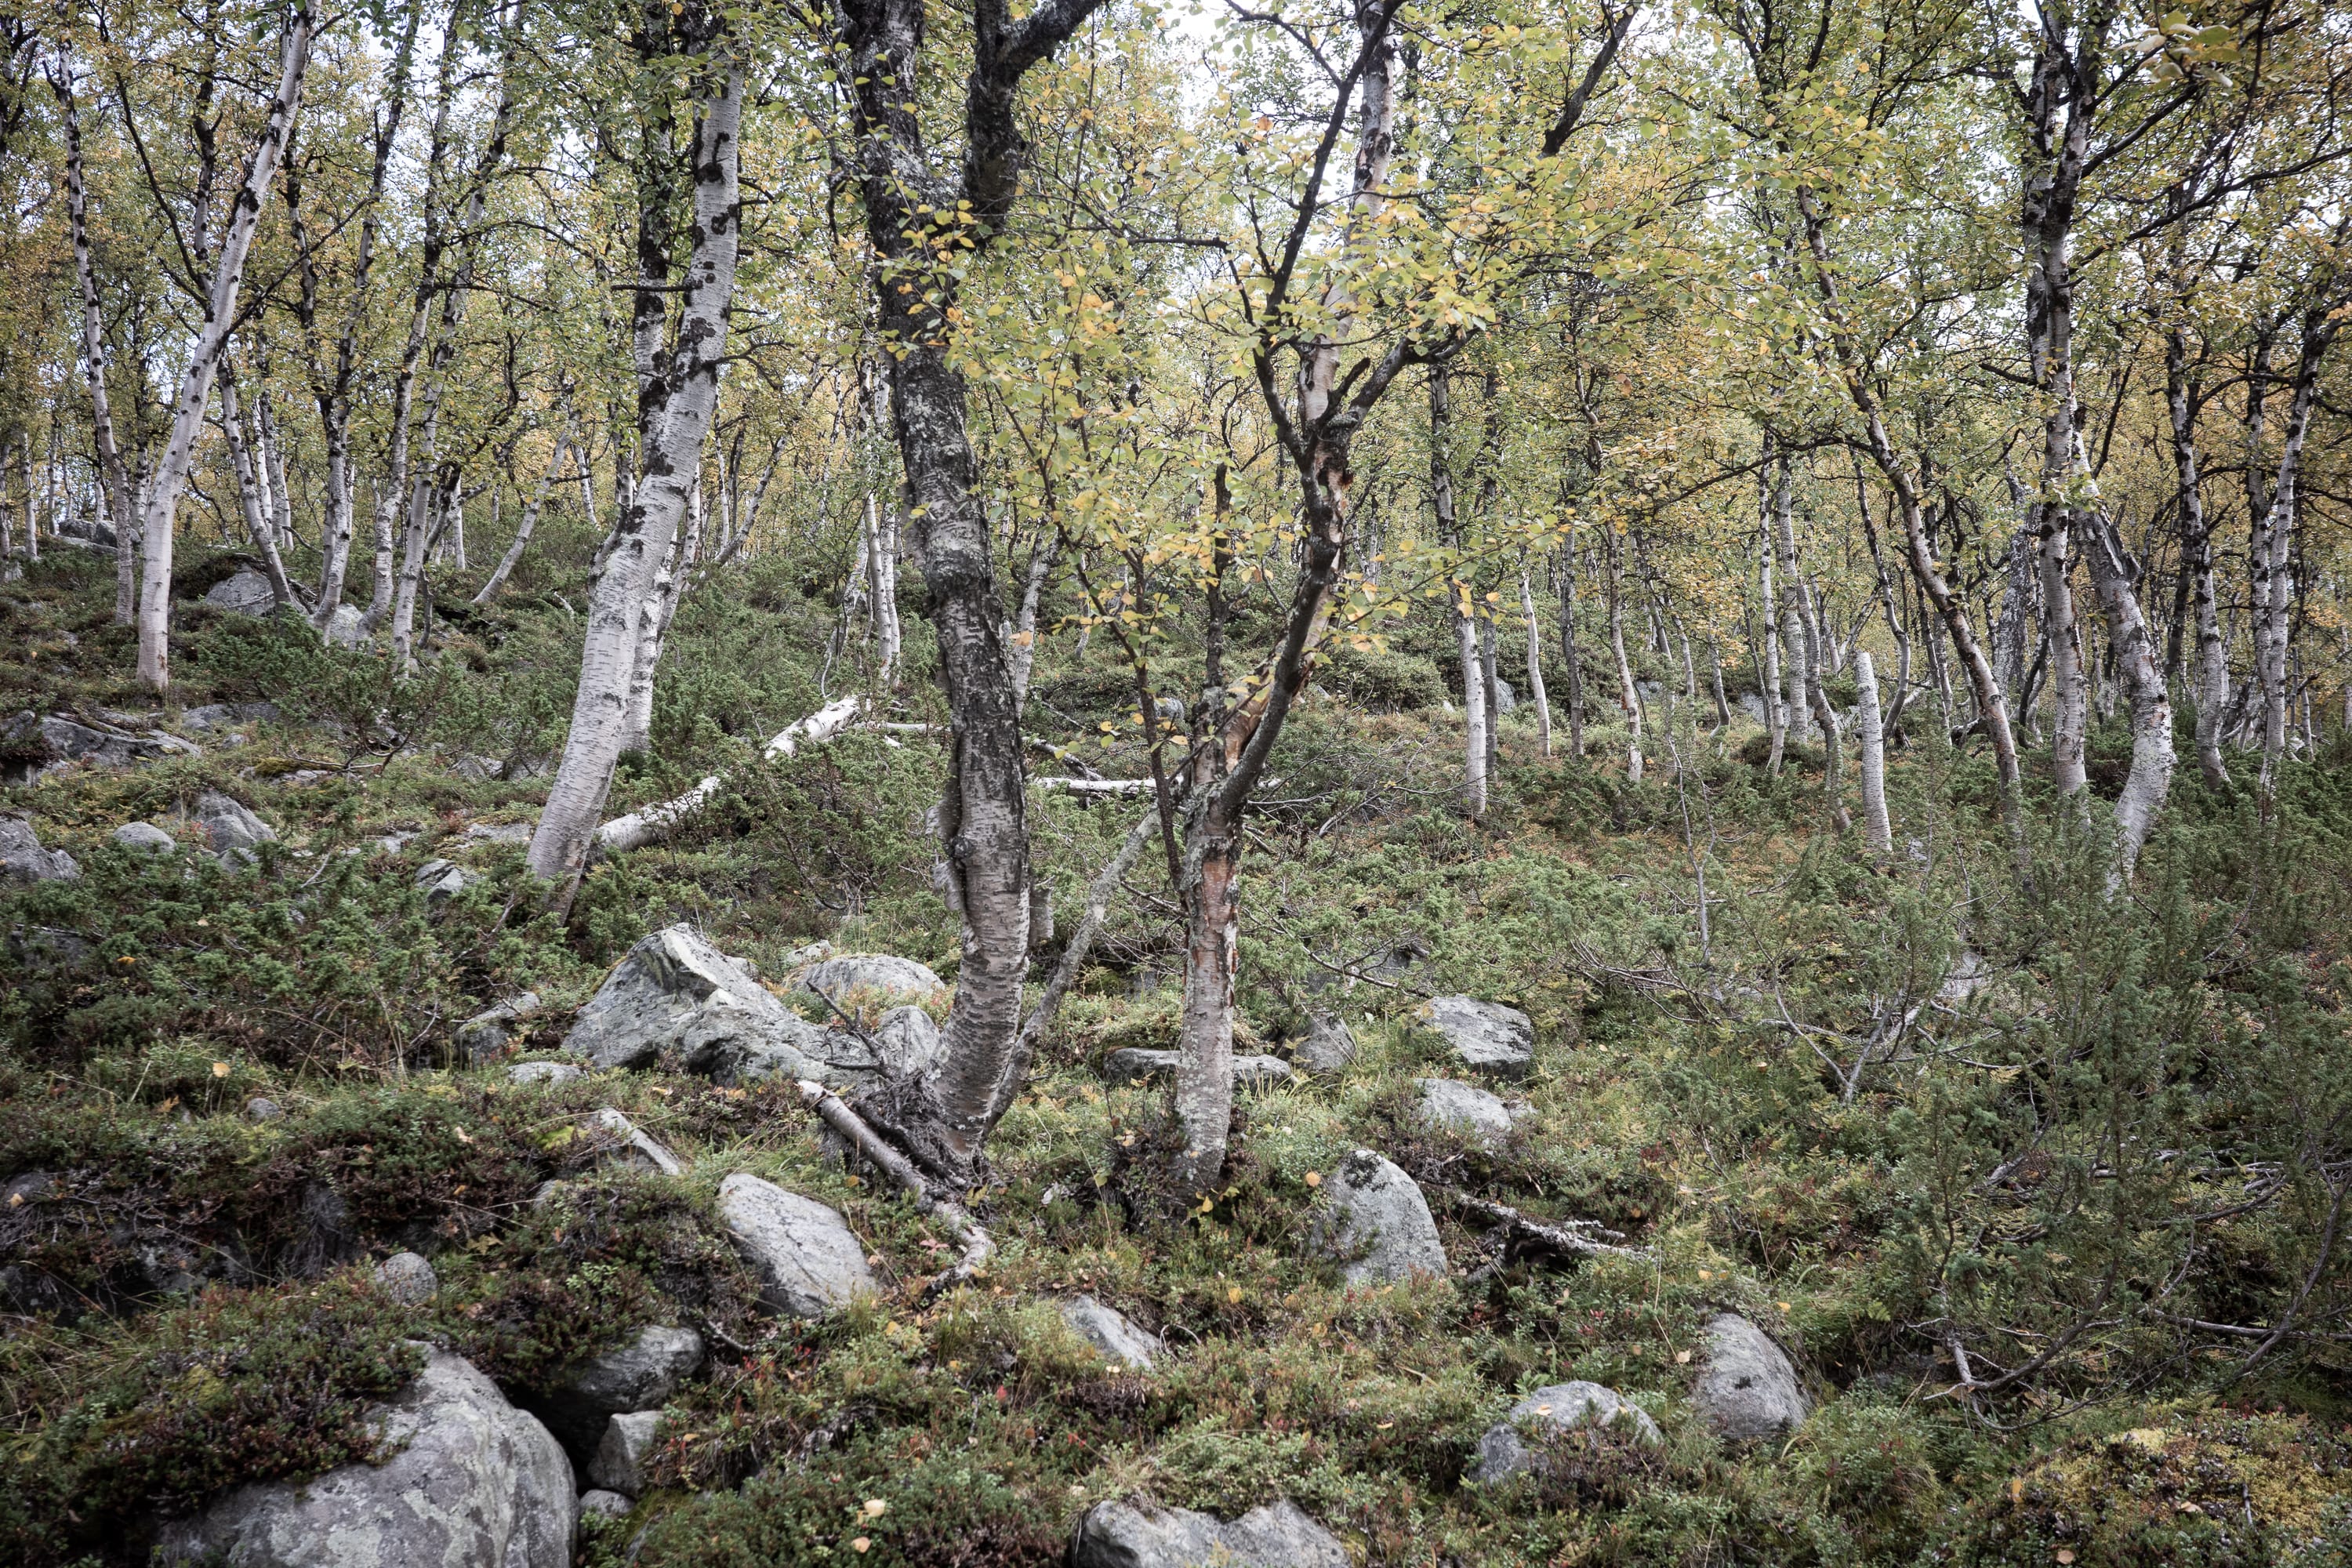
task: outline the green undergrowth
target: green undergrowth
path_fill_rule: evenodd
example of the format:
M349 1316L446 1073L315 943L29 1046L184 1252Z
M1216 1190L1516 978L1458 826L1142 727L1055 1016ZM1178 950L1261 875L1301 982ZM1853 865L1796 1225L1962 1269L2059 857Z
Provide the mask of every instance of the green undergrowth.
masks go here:
M655 1322L696 1327L714 1353L668 1410L640 1507L583 1532L586 1563L1055 1564L1093 1502L1138 1495L1224 1515L1287 1497L1340 1532L1364 1564L2328 1564L2352 1558L2343 1203L2352 1149L2345 934L2352 926L2352 760L2341 748L2285 768L2275 809L2183 773L2132 888L2109 896L2098 827L2035 794L2027 882L1996 816L1990 760L1917 714L1888 777L1897 849L1881 861L1829 830L1819 753L1793 745L1777 775L1745 722L1720 736L1654 713L1643 783L1626 783L1622 727L1595 723L1578 759L1515 716L1486 820L1463 819L1445 638L1336 660L1286 731L1244 855L1236 1048L1286 1054L1318 1014L1346 1022L1360 1049L1346 1074L1241 1095L1226 1178L1204 1206L1170 1201L1167 1091L1103 1082L1109 1051L1175 1043L1182 935L1158 841L1149 845L1002 1125L973 1206L1000 1246L983 1278L936 1300L922 1293L957 1243L870 1172L844 1170L788 1085L723 1089L667 1065L521 1088L506 1065L558 1052L572 1010L648 930L686 920L781 984L803 943L905 954L954 979L960 933L930 882L944 744L923 669L878 730L769 763L759 745L854 676L774 649L820 646L836 588L755 563L740 595L688 601L646 753L615 780L616 810L721 776L709 805L666 843L593 868L566 921L540 913L516 845L467 830L533 820L578 629L559 595L533 587L444 623L434 679L405 687L276 627L188 613L180 700L279 702L199 755L6 787L0 799L80 863L79 881L0 889L0 1561L139 1563L154 1521L240 1481L309 1476L375 1452L367 1415L436 1343L467 1357L527 1405L580 1359ZM769 1316L711 1206L733 1172L757 1173L842 1211L884 1293L816 1323ZM0 594L11 702L133 711L101 574L68 561ZM1351 1289L1317 1243L1322 1183L1357 1147L1380 1149L1424 1184L1454 1269L1450 1281ZM1538 1042L1511 1132L1486 1142L1423 1124L1415 1078L1461 1075L1417 1009L1457 991L1525 1009ZM1799 1432L1749 1447L1719 1442L1691 1405L1709 1318L1743 1313L1790 1349L1816 1411ZM1465 1479L1481 1435L1521 1393L1578 1377L1614 1387L1658 1421L1661 1445L1587 1430L1543 1442L1530 1474L1488 1489ZM1072 763L1139 775L1131 676L1097 648L1042 658L1031 721ZM1029 824L1062 930L1146 803L1041 794ZM178 834L205 790L236 795L278 832L251 865L135 856L110 840L133 819ZM1064 1324L1056 1298L1083 1291L1130 1316L1171 1350L1149 1375L1108 1365ZM1559 1257L1507 1239L1454 1194L1601 1227L1637 1256ZM369 1283L370 1266L398 1249L428 1255L441 1284L428 1307L396 1309ZM676 1178L621 1169L595 1112L616 1107L680 1158ZM483 1060L457 1049L463 1020L528 988L543 1005ZM433 858L479 879L441 904L416 885ZM1986 1390L1959 1390L1955 1339Z

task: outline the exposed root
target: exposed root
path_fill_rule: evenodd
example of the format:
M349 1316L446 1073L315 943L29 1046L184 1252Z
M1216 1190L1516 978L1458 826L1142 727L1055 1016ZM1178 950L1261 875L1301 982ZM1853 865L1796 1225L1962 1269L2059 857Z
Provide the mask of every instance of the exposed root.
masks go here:
M840 1097L814 1080L801 1079L797 1086L804 1102L856 1150L860 1156L892 1178L914 1197L918 1210L941 1218L950 1226L964 1249L957 1263L925 1284L921 1294L926 1300L981 1277L996 1248L991 1237L959 1203L934 1190L908 1158L883 1138Z

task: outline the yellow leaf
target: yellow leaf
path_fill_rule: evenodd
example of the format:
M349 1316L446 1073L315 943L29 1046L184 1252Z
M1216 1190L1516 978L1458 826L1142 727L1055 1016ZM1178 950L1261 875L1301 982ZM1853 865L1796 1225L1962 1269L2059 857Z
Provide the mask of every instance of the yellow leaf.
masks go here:
M216 1078L225 1078L229 1076L231 1069L229 1064L225 1061L216 1061L212 1064L213 1075Z

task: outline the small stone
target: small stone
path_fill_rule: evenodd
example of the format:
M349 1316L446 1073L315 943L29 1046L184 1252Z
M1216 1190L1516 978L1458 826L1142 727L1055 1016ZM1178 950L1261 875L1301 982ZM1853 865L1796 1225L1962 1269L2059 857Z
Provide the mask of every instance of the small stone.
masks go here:
M1137 1372L1150 1372L1163 1346L1159 1340L1119 1312L1082 1293L1064 1300L1059 1310L1066 1325L1100 1352L1105 1359Z
M1693 1393L1693 1405L1722 1437L1736 1442L1769 1437L1797 1429L1808 1417L1811 1407L1788 1356L1758 1325L1737 1314L1721 1313L1705 1326L1706 1365Z
M877 1293L879 1289L859 1242L838 1211L746 1173L737 1173L721 1183L717 1204L719 1216L761 1281L763 1300L771 1309L801 1318L819 1318L861 1296Z
M654 1435L662 1416L659 1409L612 1415L587 1472L593 1486L629 1498L638 1497L646 1489L644 1461L654 1447Z
M564 1200L571 1191L573 1184L560 1180L548 1180L539 1184L534 1190L529 1203L531 1208L538 1210Z
M643 1328L629 1340L570 1366L556 1375L554 1389L534 1404L534 1409L569 1449L583 1462L592 1457L612 1415L660 1408L703 1363L705 1349L701 1337L691 1329L655 1325Z
M1335 1013L1318 1012L1310 1016L1307 1037L1292 1049L1291 1063L1295 1068L1319 1078L1342 1074L1357 1057L1358 1045L1347 1023Z
M415 879L415 885L424 893L428 909L439 909L480 879L478 874L459 867L446 859L435 858L419 868Z
M498 1003L457 1026L453 1037L462 1060L478 1061L504 1051L518 1024L537 1013L541 1004L537 993L526 991Z
M111 837L112 843L126 848L153 854L171 854L178 849L177 841L169 833L151 822L139 821L127 824L116 829Z
M29 821L18 816L0 816L0 880L31 884L44 881L78 879L81 872L71 856L62 851L43 848Z
M209 791L199 797L194 813L196 825L203 829L209 847L217 854L250 849L256 845L278 840L276 832L243 804L220 792Z
M1653 1418L1606 1386L1580 1380L1541 1388L1517 1402L1503 1418L1481 1436L1477 1461L1469 1478L1483 1485L1491 1485L1529 1469L1535 1458L1520 1427L1532 1427L1541 1436L1560 1433L1587 1423L1596 1426L1628 1424L1643 1444L1655 1445L1663 1439Z
M1463 995L1435 997L1418 1011L1417 1018L1444 1038L1457 1062L1473 1072L1507 1080L1525 1079L1533 1067L1534 1031L1531 1020L1518 1009Z
M682 1176L685 1167L667 1149L635 1126L621 1110L609 1106L597 1110L594 1120L602 1130L618 1142L616 1150L606 1157L612 1163L667 1176Z
M1462 1132L1482 1139L1498 1139L1506 1135L1521 1110L1517 1110L1498 1097L1480 1088L1454 1079L1427 1078L1413 1080L1420 1096L1419 1115L1423 1122L1433 1128Z
M257 1096L247 1100L242 1111L248 1121L257 1123L265 1123L281 1119L285 1113L283 1110L277 1102L265 1097Z
M437 1276L428 1261L415 1252L404 1251L394 1255L376 1266L373 1273L376 1286L394 1300L404 1306L423 1306L438 1292Z
M1443 1279L1448 1270L1443 1244L1423 1194L1407 1173L1374 1151L1360 1148L1349 1154L1324 1186L1326 1211L1318 1227L1321 1246L1328 1256L1347 1260L1343 1277L1349 1285L1385 1283L1418 1276Z
M592 1489L579 1495L579 1510L583 1518L619 1519L626 1516L635 1506L631 1499L617 1492L598 1489Z
M1070 1568L1349 1568L1350 1558L1343 1543L1287 1500L1253 1510L1229 1523L1212 1515L1181 1509L1160 1509L1141 1500L1104 1502L1090 1510L1080 1522L1067 1556Z
M538 1060L514 1064L508 1068L509 1080L519 1085L570 1082L585 1077L584 1070L574 1063Z
M534 835L536 826L529 823L488 824L473 823L465 829L463 838L467 842L477 842L508 846L528 846ZM487 759L494 770L499 765L496 759Z

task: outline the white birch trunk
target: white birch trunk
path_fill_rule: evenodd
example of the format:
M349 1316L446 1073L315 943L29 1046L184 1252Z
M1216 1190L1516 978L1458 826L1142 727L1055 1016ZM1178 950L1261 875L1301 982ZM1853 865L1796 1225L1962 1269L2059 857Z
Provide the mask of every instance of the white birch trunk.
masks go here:
M1457 644L1465 678L1465 777L1464 796L1465 812L1474 821L1483 816L1487 802L1488 714L1477 619L1466 610L1468 588L1457 584L1455 592L1461 602L1455 612Z
M296 112L310 56L312 21L305 8L293 13L284 43L280 80L233 207L206 300L205 316L176 402L171 436L149 488L140 530L144 559L137 617L139 680L159 697L170 692L169 621L174 515L204 418L218 359L236 315L236 302L247 256Z
M1552 723L1541 667L1541 642L1538 622L1528 572L1523 563L1520 577L1522 605L1526 626L1526 658L1530 697L1538 721L1538 738L1542 755L1548 758L1552 754Z
M1860 756L1860 780L1866 841L1874 851L1882 855L1892 853L1892 836L1885 789L1885 749L1879 691L1872 657L1867 650L1857 650L1854 658L1859 697L1857 724Z
M1765 709L1769 747L1767 763L1767 776L1778 778L1784 763L1787 731L1786 709L1781 697L1781 665L1778 630L1774 574L1775 547L1768 510L1760 532L1759 579L1762 616L1761 654L1763 668L1759 674L1759 698Z
M683 292L683 311L674 373L619 536L592 598L579 683L563 758L529 850L528 864L539 878L561 884L557 900L567 906L596 831L622 740L628 685L636 649L636 616L654 567L674 539L708 435L726 353L727 317L737 274L740 209L738 166L743 70L740 58L730 58L719 90L701 105L694 159L694 240Z
M477 605L486 605L519 564L533 535L537 521L569 452L576 422L575 416L567 413L548 468L519 521L517 534L491 574L471 602ZM584 459L581 465L584 483L586 466Z
M1643 714L1639 691L1625 647L1622 610L1622 574L1621 550L1612 533L1606 536L1608 586L1608 615L1612 648L1618 674L1620 705L1628 727L1627 777L1629 784L1641 784L1643 772L1642 743Z
M723 784L721 776L707 775L695 787L669 800L604 822L597 830L595 849L604 855L624 853L662 838L715 797ZM763 757L770 762L793 757L801 746L825 743L850 726L861 711L861 701L857 697L845 697L795 723L771 739L763 749Z
M86 387L91 406L93 435L100 458L100 494L115 538L117 590L113 618L116 625L131 625L135 612L138 553L137 510L112 420L107 377L108 359L88 231L86 182L82 160L78 110L69 80L61 73L51 78L66 133L68 215L80 306Z
M249 537L263 559L265 574L271 584L275 606L281 609L296 603L277 543L267 493L257 476L236 394L233 371L224 356L217 384L222 427L228 446L241 509Z

